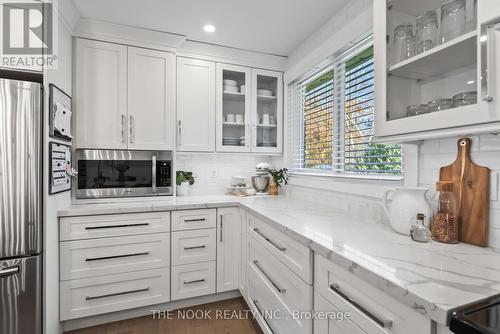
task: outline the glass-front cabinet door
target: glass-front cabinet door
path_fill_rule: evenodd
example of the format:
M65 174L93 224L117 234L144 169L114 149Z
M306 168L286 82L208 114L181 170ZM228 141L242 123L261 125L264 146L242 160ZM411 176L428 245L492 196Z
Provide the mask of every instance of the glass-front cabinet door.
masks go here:
M283 84L282 73L264 70L252 69L252 95L253 99L252 106L253 113L252 136L252 151L256 152L273 153L281 153L282 149L283 108L282 106Z
M500 99L494 82L500 78L497 74L500 60L498 32L499 26L495 24L495 18L500 22L499 6L493 4L499 0L389 0L374 2L375 89L375 108L376 118L375 135L380 142L385 138L400 139L421 139L445 136L450 129L464 129L471 126L495 126L499 129L500 111L496 100ZM488 18L489 22L484 22L477 14L497 10L496 15ZM489 11L483 7L491 7Z
M217 88L217 97L216 101L217 115L217 150L225 152L249 152L251 148L250 142L251 124L251 70L250 68L218 63L216 80Z

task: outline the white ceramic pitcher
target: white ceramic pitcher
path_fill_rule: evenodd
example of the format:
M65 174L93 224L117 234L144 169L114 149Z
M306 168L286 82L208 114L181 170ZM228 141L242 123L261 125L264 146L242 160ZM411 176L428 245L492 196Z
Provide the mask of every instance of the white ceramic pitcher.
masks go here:
M425 195L429 189L425 188L418 188L398 187L393 189L389 189L384 192L382 199L383 208L390 222L392 228L397 232L405 235L409 235L411 226L415 223L417 213L425 214L425 225L429 227L429 219L431 212L430 207L425 197ZM389 207L388 203L388 196L390 193L395 193Z

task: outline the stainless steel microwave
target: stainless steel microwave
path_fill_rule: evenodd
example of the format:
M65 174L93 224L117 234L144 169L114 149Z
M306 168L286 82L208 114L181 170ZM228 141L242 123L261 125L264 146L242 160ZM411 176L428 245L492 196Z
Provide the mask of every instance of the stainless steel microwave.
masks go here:
M117 150L85 150L76 150L75 158L78 171L75 193L76 199L93 198L101 198L173 195L173 178L172 151L139 151Z

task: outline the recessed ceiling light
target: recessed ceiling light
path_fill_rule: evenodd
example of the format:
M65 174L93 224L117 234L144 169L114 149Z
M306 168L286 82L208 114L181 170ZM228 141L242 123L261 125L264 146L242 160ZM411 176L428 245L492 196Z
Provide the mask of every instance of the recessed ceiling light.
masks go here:
M204 31L208 33L212 33L215 32L216 29L214 25L208 24L203 27Z

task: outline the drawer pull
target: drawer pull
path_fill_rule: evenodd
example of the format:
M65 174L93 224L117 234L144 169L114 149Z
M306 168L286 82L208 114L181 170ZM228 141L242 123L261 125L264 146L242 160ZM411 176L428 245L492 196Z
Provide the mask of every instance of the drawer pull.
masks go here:
M149 287L145 287L147 288L133 290L115 293L102 295L96 296L88 296L85 298L86 300L87 301L104 298L123 295L129 294L142 292L149 291L150 288Z
M258 260L254 260L253 263L266 278L276 289L279 293L285 294L286 293L286 289L280 288L269 276L262 268L259 264L259 262Z
M256 308L258 312L262 317L264 321L268 327L271 332L272 333L274 334L275 332L267 320L267 319L260 306L260 302L259 304L258 300L255 299L254 298L253 303Z
M207 280L203 278L203 279L194 280L190 281L184 281L183 284L185 285L190 284L201 283L206 281Z
M0 270L0 277L5 277L13 275L19 272L19 266L15 266L11 267L8 267Z
M379 325L384 328L391 328L392 326L392 321L387 319L380 318L380 317L375 315L369 311L364 307L350 297L345 294L340 290L340 286L339 285L334 283L330 285L330 289L333 291L353 306L367 316L374 321Z
M280 251L283 252L287 251L286 250L286 248L280 246L273 241L267 237L261 232L260 232L259 228L254 228L253 230L260 236L272 245Z
M206 220L206 218L198 218L194 219L186 219L183 221L187 223L192 222L202 222Z
M206 245L202 245L198 246L194 246L188 247L184 247L184 250L189 250L198 249L202 249L206 247Z
M134 227L145 226L149 226L149 223L138 223L136 224L126 224L114 225L96 226L85 227L86 230L107 229L112 228L117 228Z
M110 256L94 258L86 258L85 261L89 262L93 261L97 261L104 260L120 258L131 257L137 256L148 255L151 253L149 252L141 252L143 253L138 253L126 254Z

